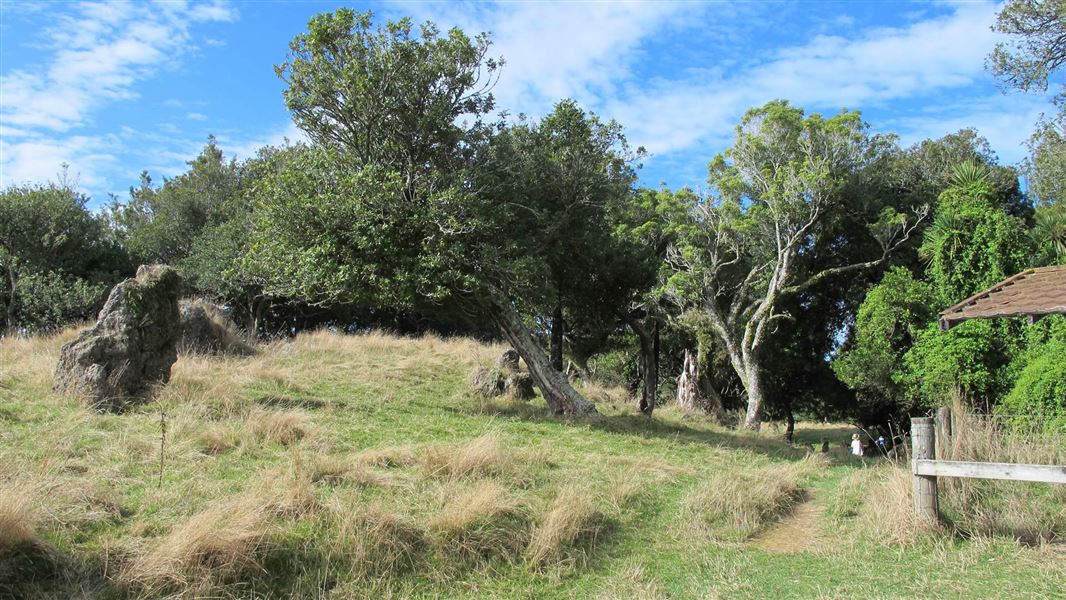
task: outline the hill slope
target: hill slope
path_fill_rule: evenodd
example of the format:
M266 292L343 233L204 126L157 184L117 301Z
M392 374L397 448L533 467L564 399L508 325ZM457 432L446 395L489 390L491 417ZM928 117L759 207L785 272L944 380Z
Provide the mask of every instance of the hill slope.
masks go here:
M316 333L265 346L257 356L236 358L181 357L159 399L123 415L93 414L73 399L50 395L51 371L63 337L0 341L0 597L129 597L595 597L610 598L936 596L1052 597L1066 587L1066 561L1050 547L1025 548L1008 539L989 537L965 541L917 531L906 523L905 471L888 465L865 465L844 455L811 455L765 436L732 433L666 408L648 422L616 390L586 389L606 416L595 423L560 421L547 416L542 401L478 400L469 391L468 376L476 364L490 364L502 349L467 340ZM755 545L750 540L802 502L812 502L796 516L811 519L790 531L817 532L811 543ZM847 435L847 430L801 430L810 440Z

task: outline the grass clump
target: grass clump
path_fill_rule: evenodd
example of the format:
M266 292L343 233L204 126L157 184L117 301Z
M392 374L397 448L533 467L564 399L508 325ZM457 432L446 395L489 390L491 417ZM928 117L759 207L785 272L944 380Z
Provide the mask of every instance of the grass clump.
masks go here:
M271 502L249 495L232 501L212 506L194 515L174 528L148 551L132 560L122 575L123 581L144 595L157 595L168 592L195 592L221 583L244 580L261 571L260 563L271 528Z
M326 549L327 562L338 574L361 580L385 576L399 576L410 569L422 555L427 545L425 532L413 519L401 512L381 505L362 507L336 497L329 506L329 521L327 530L331 532Z
M542 462L541 457L530 453L510 451L503 448L498 435L494 433L486 433L460 446L447 446L437 445L426 447L419 458L419 467L424 477L453 479L467 477L508 477L518 486L529 486L533 480L532 467L538 462Z
M439 513L430 519L430 528L437 534L442 554L480 561L502 556L507 561L518 555L526 543L528 536L528 520L522 507L504 488L494 481L482 481L471 487L451 495Z
M683 522L691 533L723 541L739 542L747 539L791 510L804 496L803 480L821 467L822 458L809 458L798 462L755 468L736 467L717 472L694 487L682 499Z
M526 556L530 564L539 569L569 563L582 563L588 556L588 551L594 548L607 529L608 523L606 516L588 494L572 486L560 489L547 513L534 530L526 552Z

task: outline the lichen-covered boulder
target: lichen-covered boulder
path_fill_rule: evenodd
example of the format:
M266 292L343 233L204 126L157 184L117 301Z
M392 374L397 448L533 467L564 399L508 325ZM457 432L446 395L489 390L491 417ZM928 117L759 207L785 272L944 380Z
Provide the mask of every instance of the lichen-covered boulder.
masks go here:
M178 344L178 351L183 354L246 355L254 354L254 350L241 336L236 326L223 311L211 303L198 299L180 301L179 306L181 335Z
M471 376L471 384L477 394L483 397L494 397L506 394L517 400L528 400L534 397L533 379L529 373L520 370L519 355L514 349L505 351L497 360L495 368L489 369L482 367L475 368Z
M145 396L157 385L169 381L171 367L177 359L177 343L181 333L178 304L181 288L181 280L175 269L162 265L140 266L135 278L123 281L113 288L94 326L81 332L77 338L62 347L55 373L55 391L84 394L93 407L102 410L118 410Z
M517 351L510 349L501 354L497 361L496 367L500 370L518 371L520 367L519 363L520 357Z
M504 383L505 391L511 395L515 400L530 400L535 396L533 380L532 377L528 372L510 372L505 378Z
M493 397L501 395L504 390L504 381L498 370L488 369L479 366L471 373L471 384L475 392L482 397Z

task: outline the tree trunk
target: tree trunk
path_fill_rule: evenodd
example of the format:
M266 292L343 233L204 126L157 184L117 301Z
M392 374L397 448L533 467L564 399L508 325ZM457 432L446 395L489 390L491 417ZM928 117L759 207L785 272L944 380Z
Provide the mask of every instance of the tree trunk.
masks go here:
M745 389L747 393L747 409L744 422L744 428L757 432L760 428L761 424L759 412L762 406L764 398L762 389L761 372L756 361L750 357L745 362L745 370L744 377Z
M682 370L678 380L676 401L679 406L688 410L696 410L700 405L698 379L698 366L693 352L685 348L683 361Z
M790 444L792 444L795 430L795 419L793 411L791 397L785 400L786 421L785 440Z
M525 362L532 378L553 414L562 415L597 416L598 412L593 404L580 395L570 384L564 374L553 368L548 359L508 300L498 293L489 306L490 317Z
M551 366L559 372L563 372L563 346L565 333L564 328L562 299L560 295L552 315L552 319L550 335L550 358Z
M634 317L630 317L628 321L630 326L638 338L639 346L639 366L643 381L643 387L638 406L640 412L648 416L652 415L657 398L658 379L659 337L658 323L656 323L653 333L649 334L646 328Z

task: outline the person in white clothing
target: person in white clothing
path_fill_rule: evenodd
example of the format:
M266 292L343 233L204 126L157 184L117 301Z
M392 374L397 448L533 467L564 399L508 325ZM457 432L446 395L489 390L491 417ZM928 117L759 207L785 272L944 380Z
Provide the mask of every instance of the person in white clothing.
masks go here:
M863 456L863 446L858 433L853 434L851 445L851 451L853 455L859 456Z

